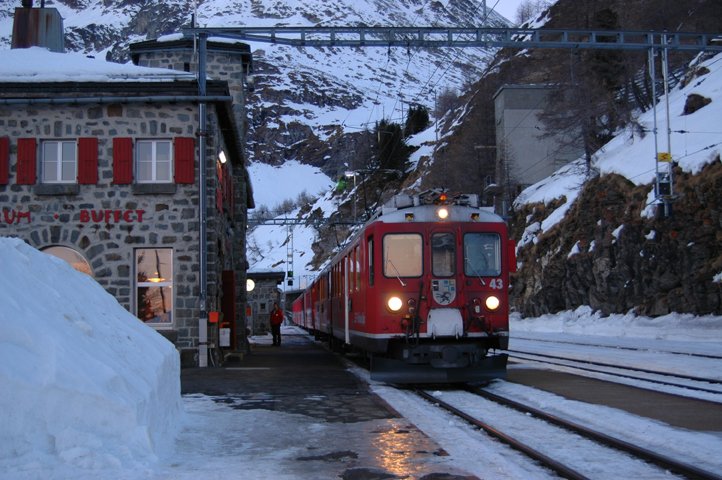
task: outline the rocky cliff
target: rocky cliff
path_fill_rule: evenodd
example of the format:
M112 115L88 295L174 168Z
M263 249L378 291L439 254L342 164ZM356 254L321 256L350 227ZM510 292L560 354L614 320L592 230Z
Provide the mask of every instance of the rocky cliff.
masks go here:
M648 186L637 187L621 176L606 175L589 182L564 220L549 231L539 236L536 243L520 250L519 257L524 266L514 278L512 291L514 304L527 317L588 305L606 314L634 311L640 314L654 316L673 312L686 312L698 314L722 314L722 285L712 279L722 268L722 165L718 158L697 176L676 171L678 197L673 206L673 214L669 219L662 216L647 219L640 215L647 198ZM517 212L512 223L518 225L543 220L555 205L531 204ZM518 227L515 232L518 239L521 233Z

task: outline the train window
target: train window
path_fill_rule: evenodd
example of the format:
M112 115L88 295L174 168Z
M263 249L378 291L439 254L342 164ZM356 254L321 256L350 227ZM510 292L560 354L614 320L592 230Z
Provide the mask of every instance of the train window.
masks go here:
M352 250L349 255L348 260L349 262L347 270L348 282L347 284L349 293L354 290L355 276L355 250Z
M355 281L355 291L360 291L361 275L361 265L360 267L361 259L361 255L360 244L355 247L354 261Z
M384 236L383 241L383 254L384 275L387 277L417 277L422 275L422 238L420 234L389 234Z
M347 295L348 270L349 258L348 256L345 256L339 267L339 288L338 293L339 291L339 297Z
M369 286L374 286L374 242L373 237L368 237L367 242L368 248L367 252L368 262L368 278Z
M336 288L336 279L337 275L336 274L337 266L333 266L330 272L329 291L329 298L332 298L334 296Z
M432 251L432 272L434 276L441 277L446 277L453 276L455 272L455 246L455 234L446 232L444 233L437 233L433 234L431 239Z
M464 270L466 275L478 277L485 276L498 276L501 272L501 244L499 235L494 233L466 233L464 236Z

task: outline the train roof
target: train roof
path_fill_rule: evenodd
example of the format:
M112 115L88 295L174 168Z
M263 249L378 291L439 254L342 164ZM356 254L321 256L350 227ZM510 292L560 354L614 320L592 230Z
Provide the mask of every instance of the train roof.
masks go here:
M318 277L322 276L328 272L333 264L346 253L347 249L363 232L366 227L376 222L391 223L432 222L440 222L436 212L440 206L448 206L450 217L445 220L447 222L506 223L504 219L493 211L493 207L480 207L478 194L451 194L439 189L431 189L416 195L398 194L393 197L361 228L351 235L337 253L333 255L324 268L319 272ZM414 215L410 220L408 214Z
M391 198L381 209L378 216L371 220L388 223L423 222L438 222L440 218L436 215L440 207L445 207L449 215L444 221L449 222L472 222L505 223L503 218L495 213L492 207L480 207L478 195L474 194L453 194L437 189L433 189L414 195L399 194Z

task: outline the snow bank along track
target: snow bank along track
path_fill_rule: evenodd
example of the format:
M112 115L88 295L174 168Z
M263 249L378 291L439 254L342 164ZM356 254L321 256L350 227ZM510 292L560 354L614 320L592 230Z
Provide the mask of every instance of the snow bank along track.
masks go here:
M618 478L650 478L650 471L656 470L659 476L667 475L658 471L660 468L689 479L722 480L718 475L654 452L520 403L480 389L470 387L463 391L446 391L436 395L420 390L415 391L421 397L484 431L565 478L574 479L584 479L608 475ZM495 416L491 410L507 407L517 412L512 421L508 414ZM566 460L556 460L544 451L564 452ZM489 422L482 420L484 416L503 420ZM599 449L614 449L616 453L600 453ZM574 465L572 458L584 459L580 465ZM610 455L619 456L620 460L610 461ZM505 424L501 428L490 423ZM589 473L579 472L586 469L593 470ZM513 435L503 431L515 431ZM597 465L590 463L596 459Z

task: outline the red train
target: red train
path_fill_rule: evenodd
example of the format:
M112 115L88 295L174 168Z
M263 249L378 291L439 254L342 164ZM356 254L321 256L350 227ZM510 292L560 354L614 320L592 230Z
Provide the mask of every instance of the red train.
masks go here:
M509 272L515 271L516 264L514 244L508 237L504 220L487 209L479 208L477 195L452 195L439 190L431 190L418 195L398 195L382 208L381 213L363 226L317 278L293 303L293 321L312 333L366 352L371 358L371 378L392 383L424 383L482 381L505 376L507 356L494 350L505 350L508 345L508 300Z

